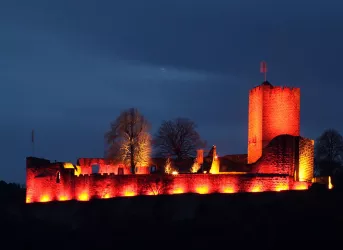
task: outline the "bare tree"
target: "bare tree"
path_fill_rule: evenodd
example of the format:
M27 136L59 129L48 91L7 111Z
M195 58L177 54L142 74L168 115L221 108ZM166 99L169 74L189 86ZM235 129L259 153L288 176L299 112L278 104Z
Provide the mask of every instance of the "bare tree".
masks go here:
M152 194L154 195L167 194L170 188L173 181L172 177L169 175L161 174L155 175L157 174L150 174L152 175L147 175L144 179L142 185L143 192Z
M121 113L115 121L111 123L111 128L105 135L105 137L109 146L107 152L107 157L111 159L118 160L131 168L131 173L134 174L136 167L148 166L150 160L151 148L151 137L149 133L150 125L143 115L141 115L137 109L132 108Z
M316 172L319 172L322 176L322 174L327 175L331 175L336 168L341 165L343 158L343 138L341 134L337 131L333 129L329 129L324 131L322 135L316 140L315 148L315 152Z
M196 126L194 122L188 119L182 118L177 118L177 119L166 121L162 123L155 137L154 144L157 154L164 157L173 157L179 160L184 159L190 157L194 157L196 154L196 149L199 147L204 147L206 143L201 140L200 136L196 130Z

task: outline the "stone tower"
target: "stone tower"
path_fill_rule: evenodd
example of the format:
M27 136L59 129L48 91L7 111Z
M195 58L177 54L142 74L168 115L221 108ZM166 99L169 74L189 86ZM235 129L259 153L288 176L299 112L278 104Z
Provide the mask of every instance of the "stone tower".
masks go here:
M254 163L262 156L262 152L272 139L279 135L286 134L294 136L300 136L300 88L280 87L276 87L266 81L260 85L250 90L249 97L248 137L248 163Z

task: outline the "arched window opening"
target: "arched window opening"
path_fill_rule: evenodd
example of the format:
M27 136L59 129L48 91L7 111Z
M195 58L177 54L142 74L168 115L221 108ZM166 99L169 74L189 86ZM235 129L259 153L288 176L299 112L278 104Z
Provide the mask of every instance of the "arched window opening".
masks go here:
M59 170L56 175L56 183L60 183L60 178L61 178Z
M156 172L156 166L154 165L150 167L150 172L152 173Z

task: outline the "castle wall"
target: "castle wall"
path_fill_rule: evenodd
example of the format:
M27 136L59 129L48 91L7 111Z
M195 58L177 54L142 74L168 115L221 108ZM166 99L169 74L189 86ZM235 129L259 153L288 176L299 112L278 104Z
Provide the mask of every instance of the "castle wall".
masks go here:
M276 87L269 84L263 84L252 89L249 94L249 107L248 130L248 163L250 164L255 162L262 156L262 152L272 139L279 135L286 134L296 136L300 135L300 88Z
M277 174L286 174L292 176L294 175L294 170L298 165L299 153L299 143L300 137L296 137L288 135L281 135L276 137L275 137L263 151L263 154L259 160L254 163L249 165L252 173Z
M300 88L276 87L265 86L263 88L263 115L262 126L263 130L262 134L263 140L263 148L275 137L279 135L286 134L294 136L300 136Z
M78 160L78 164L76 165L80 166L81 170L81 174L88 174L86 175L92 174L92 166L98 165L97 166L99 167L98 172L100 174L116 174L116 176L119 172L120 167L123 171L123 175L131 174L130 167L120 163L116 163L113 161L107 159L99 158L79 158ZM136 175L137 174L148 174L150 171L149 167L137 167Z
M60 201L73 199L74 195L73 187L74 179L74 169L63 169L60 163L50 163L48 167L42 166L27 168L26 187L27 185L26 194L26 201L29 202L36 201L47 202L53 200L60 200Z
M127 196L169 194L194 193L206 194L213 193L261 192L264 191L276 191L294 189L308 189L308 183L304 182L294 182L293 178L286 175L256 175L250 174L246 175L238 174L225 174L221 175L203 174L158 175L130 175L98 174L74 176L68 180L68 172L63 172L67 177L62 178L64 181L58 184L48 177L42 179L37 177L34 182L34 186L29 187L31 191L27 195L27 202L45 202L55 200L60 200L60 201L72 199L83 201L96 198L107 198Z
M261 87L257 87L250 90L249 94L248 129L248 162L249 164L257 161L262 155L262 122L263 100L263 90Z
M92 174L92 166L97 165L99 168L98 173L101 174L107 173L108 174L112 173L114 174L118 174L118 168L122 168L124 172L124 174L130 174L130 169L124 165L122 164L116 164L112 161L101 158L79 158L78 160L78 164L76 165L79 165L81 169L81 174Z
M313 177L314 173L314 140L309 139L305 138L300 138L299 143L299 160L298 169L296 169L296 180L299 181L311 181Z

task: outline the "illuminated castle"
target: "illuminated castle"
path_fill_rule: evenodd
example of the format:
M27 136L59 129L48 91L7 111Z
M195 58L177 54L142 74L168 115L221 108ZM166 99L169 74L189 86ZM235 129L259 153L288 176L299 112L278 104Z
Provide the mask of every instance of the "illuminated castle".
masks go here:
M262 155L263 149L267 147L270 142L278 135L286 134L294 136L300 136L300 88L274 87L268 82L266 81L260 85L250 90L249 101L248 144L248 163L255 163Z
M138 168L135 175L130 174L130 168L119 163L114 163L109 160L100 158L80 158L75 166L71 163L59 162L52 163L48 160L31 157L27 158L26 164L27 178L26 183L27 187L26 202L45 202L55 200L87 200L95 198L108 198L124 196L170 194L191 193L225 193L275 191L299 189L307 189L311 184L313 175L314 141L300 136L300 88L275 87L266 81L249 91L248 154L218 157L215 145L205 157L203 149L199 149L196 160L202 167L197 173L189 173L194 159L186 160L182 162L173 162L179 172L172 174L162 174L158 172L165 163L165 159L151 158L151 166Z

